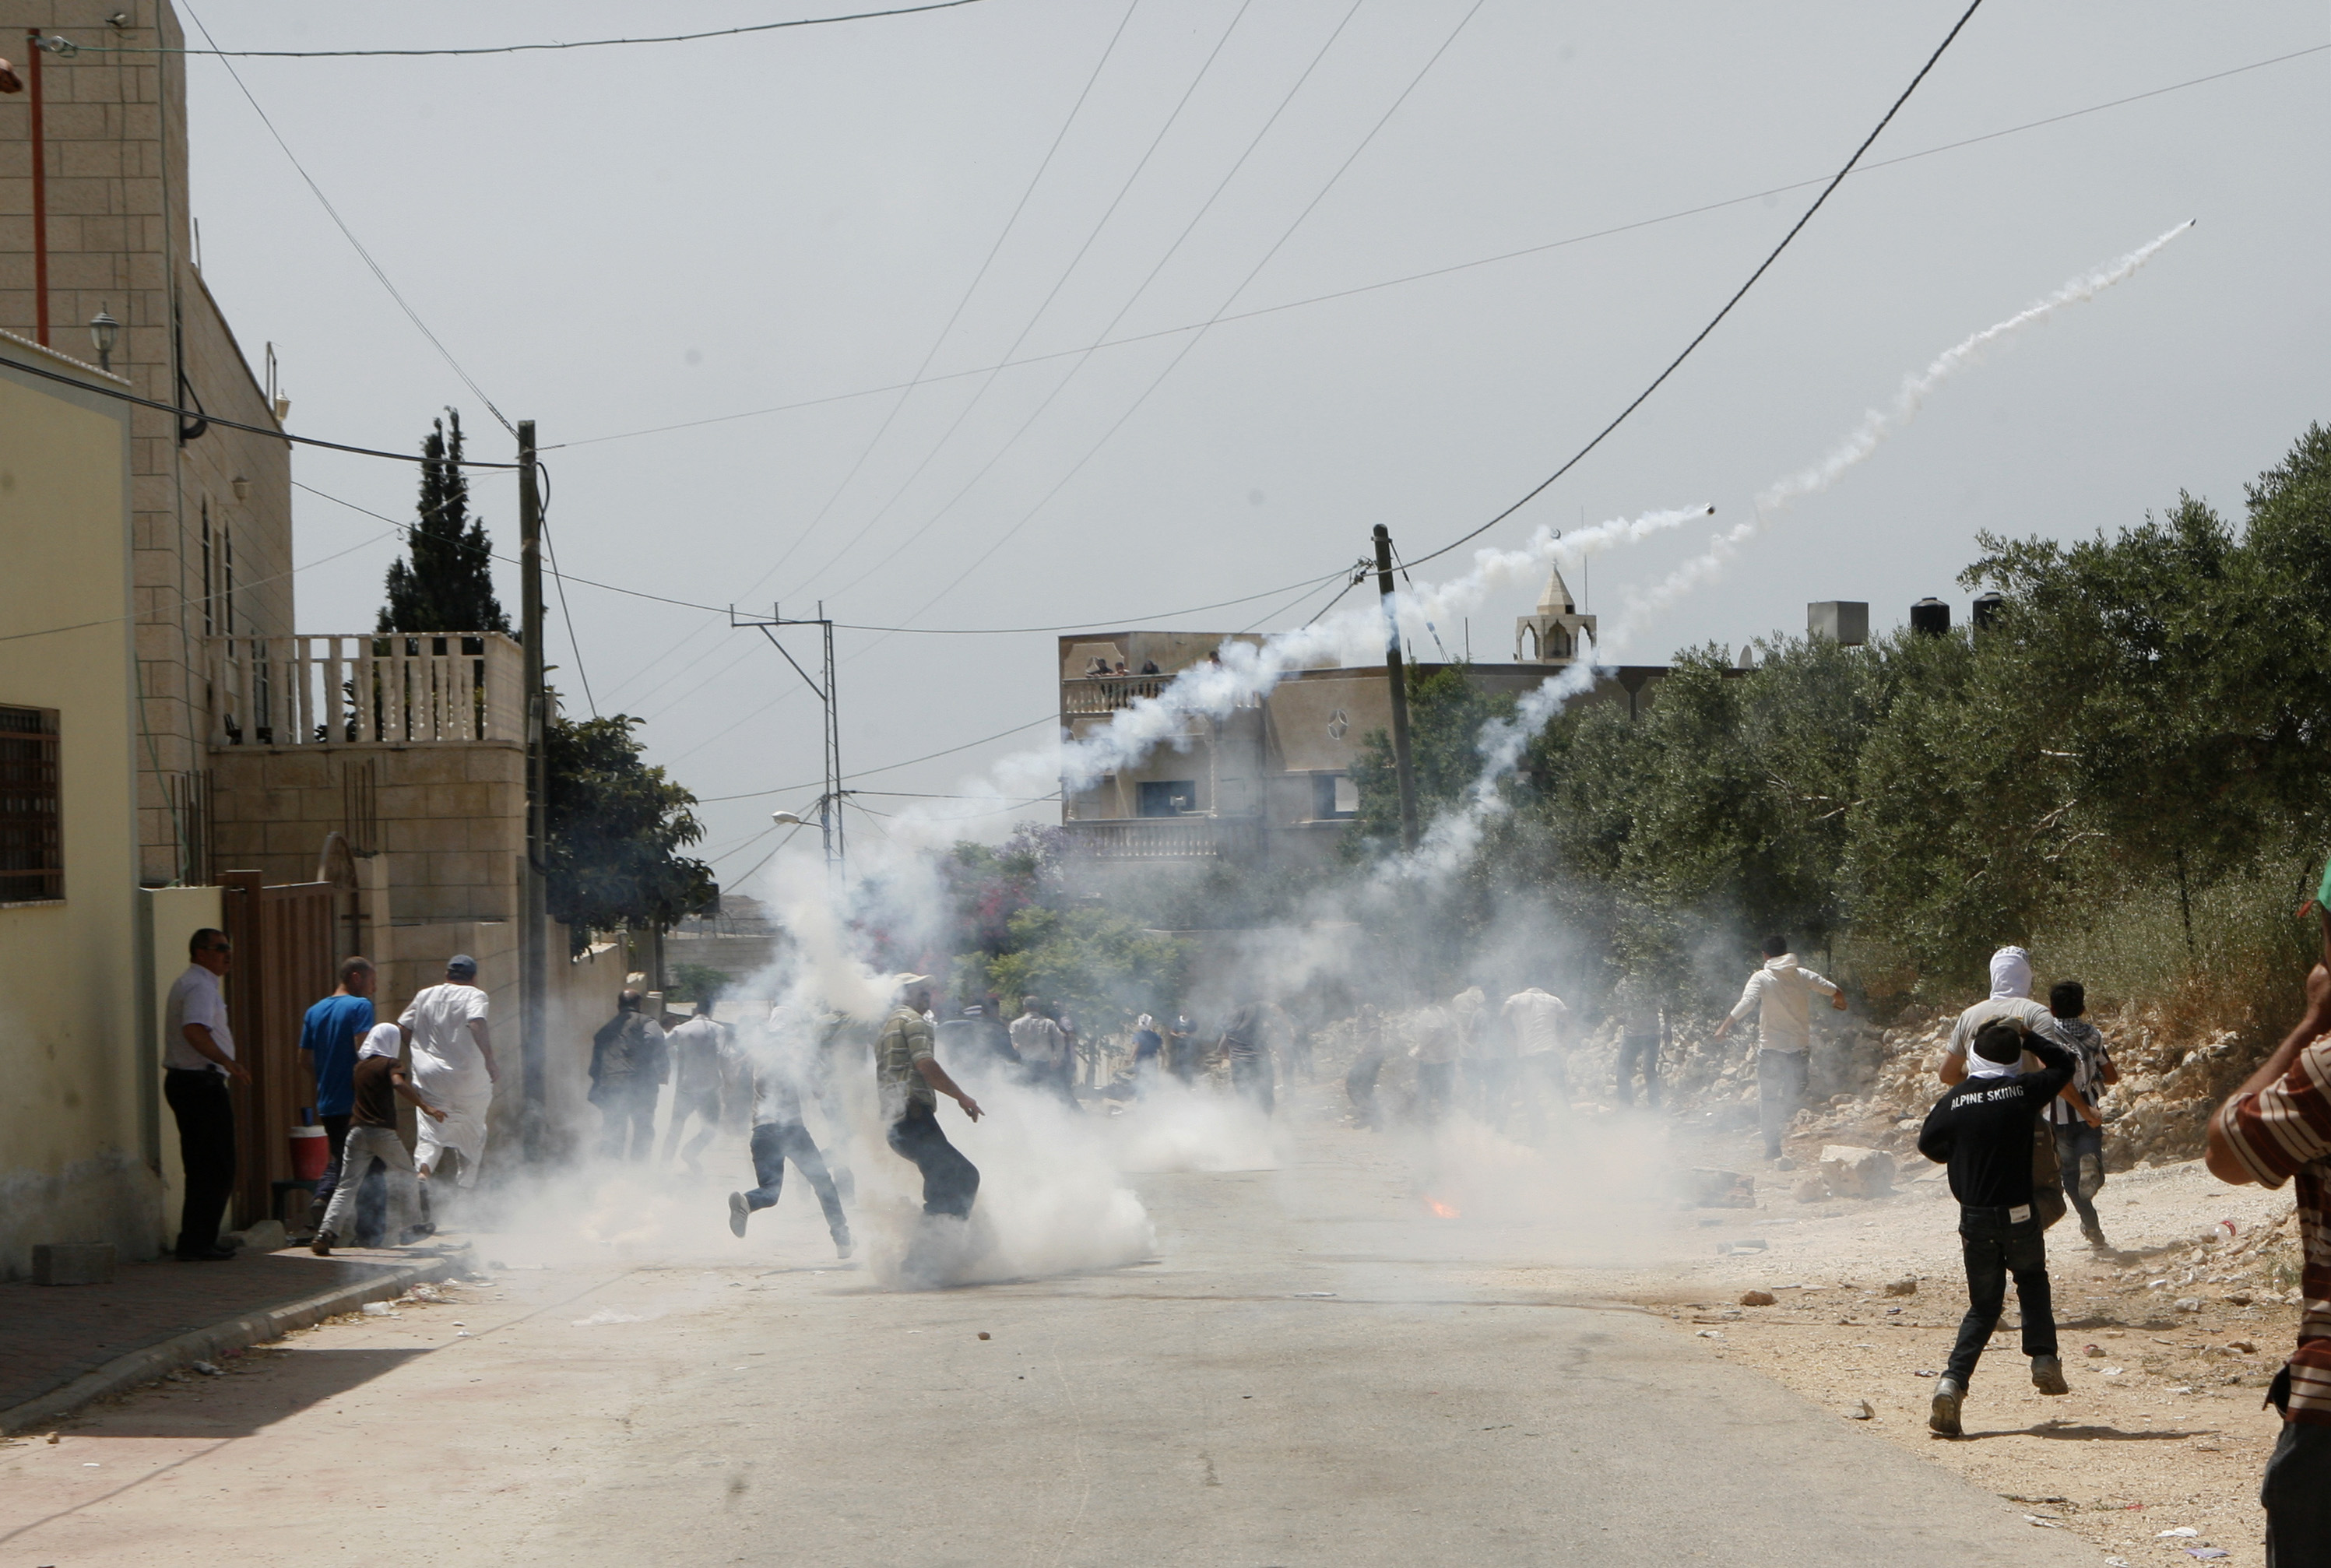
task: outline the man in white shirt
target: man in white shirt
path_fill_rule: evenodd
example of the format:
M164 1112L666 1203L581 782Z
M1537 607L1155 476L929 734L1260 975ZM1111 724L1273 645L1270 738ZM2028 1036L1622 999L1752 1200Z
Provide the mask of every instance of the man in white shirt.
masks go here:
M766 1027L744 1043L753 1108L750 1151L757 1185L750 1191L732 1193L728 1199L731 1233L743 1239L751 1212L777 1204L783 1186L785 1163L789 1158L810 1183L823 1209L838 1258L847 1259L852 1253L852 1240L837 1185L802 1115L803 1083L808 1065L815 1059L816 1042L801 1010L781 1003L772 1009Z
M1535 985L1508 997L1501 1009L1501 1019L1514 1043L1518 1078L1518 1089L1534 1143L1542 1139L1546 1126L1543 1100L1550 1097L1558 1107L1567 1100L1561 1044L1569 1010L1560 998Z
M410 1048L411 1084L423 1098L446 1112L442 1119L421 1120L414 1155L419 1177L426 1183L450 1150L459 1156L454 1179L461 1188L474 1187L487 1137L487 1117L498 1073L490 1041L487 993L474 984L478 965L470 955L457 955L446 964L446 983L417 993L399 1020L401 1033Z
M1766 962L1747 981L1740 999L1714 1033L1717 1040L1728 1038L1733 1025L1753 1009L1759 1011L1760 1041L1757 1060L1761 1122L1767 1159L1778 1159L1783 1154L1782 1136L1806 1087L1812 995L1828 995L1833 1008L1842 1011L1848 1005L1841 989L1829 980L1799 965L1784 936L1766 936L1761 947Z
M219 1227L235 1180L235 1128L228 1079L249 1083L250 1074L235 1059L235 1046L219 980L230 968L232 946L223 931L203 927L189 941L190 967L174 982L167 994L164 1046L165 1093L181 1138L185 1195L175 1255L181 1261L227 1260L235 1253L218 1242Z
M715 1003L708 997L696 1003L693 1016L665 1033L675 1090L659 1166L668 1169L678 1148L691 1176L702 1172L699 1156L718 1129L722 1103L722 1066L728 1054L729 1029L713 1017ZM686 1123L692 1114L701 1124L696 1137L681 1149L679 1143Z

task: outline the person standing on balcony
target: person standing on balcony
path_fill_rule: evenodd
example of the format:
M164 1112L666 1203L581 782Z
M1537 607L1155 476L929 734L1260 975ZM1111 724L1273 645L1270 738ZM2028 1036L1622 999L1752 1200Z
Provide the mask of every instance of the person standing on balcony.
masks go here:
M228 1079L249 1083L250 1074L239 1062L219 980L229 969L233 947L223 931L202 927L190 937L190 966L170 987L166 1009L165 1095L180 1134L186 1191L175 1254L179 1261L228 1260L235 1250L219 1244L218 1232L235 1175L235 1127Z
M440 1170L448 1153L455 1155L455 1184L465 1189L474 1187L487 1139L487 1116L498 1074L490 1040L488 994L474 984L478 965L471 955L458 954L446 964L444 983L418 992L398 1022L402 1039L409 1046L412 1085L427 1102L445 1111L443 1117L421 1120L414 1155L425 1212L429 1207L427 1182Z
M376 969L369 960L359 955L344 959L339 967L339 988L311 1006L304 1015L299 1049L307 1060L314 1086L314 1111L328 1137L328 1155L325 1172L315 1186L309 1214L309 1226L320 1226L336 1188L353 1108L354 1070L360 1042L376 1023L372 996L376 982Z

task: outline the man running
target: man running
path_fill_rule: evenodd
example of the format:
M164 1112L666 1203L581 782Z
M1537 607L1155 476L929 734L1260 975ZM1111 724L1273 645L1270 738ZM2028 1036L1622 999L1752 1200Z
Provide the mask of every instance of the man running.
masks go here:
M709 997L696 1002L692 1017L667 1032L666 1042L673 1078L674 1094L659 1167L669 1169L677 1147L690 1175L701 1174L699 1155L718 1132L721 1110L721 1068L728 1048L730 1030L714 1018L714 1000ZM679 1142L689 1117L695 1116L701 1124L696 1136L681 1148Z
M1715 1031L1714 1039L1727 1039L1734 1024L1754 1009L1759 1012L1759 1047L1756 1060L1760 1098L1760 1118L1766 1159L1779 1159L1783 1154L1783 1137L1806 1087L1810 1033L1811 996L1817 993L1830 997L1832 1007L1842 1012L1848 1004L1841 991L1834 983L1799 965L1785 936L1772 934L1763 940L1764 965L1749 977L1738 1002Z
M449 1152L456 1155L455 1184L463 1189L474 1187L487 1139L487 1118L498 1074L490 1040L487 993L475 985L478 964L468 955L457 955L445 965L446 983L418 992L398 1022L402 1039L410 1048L412 1086L423 1099L445 1112L443 1118L421 1118L414 1155L425 1213L429 1207L427 1184Z
M838 1259L852 1257L852 1240L837 1186L802 1116L802 1088L805 1069L817 1050L813 1033L795 1009L781 1004L772 1010L768 1025L746 1045L755 1113L749 1145L757 1184L750 1192L734 1192L728 1198L732 1233L743 1239L751 1212L775 1205L781 1193L786 1160L791 1159L814 1191L824 1214Z
M922 1174L926 1221L968 1221L980 1182L978 1170L948 1141L937 1118L936 1105L939 1093L953 1098L974 1123L983 1114L975 1100L958 1088L934 1055L934 1030L926 1015L932 1003L928 976L903 974L898 977L892 1011L876 1044L876 1080L887 1140L893 1152L916 1164ZM910 1275L927 1274L933 1259L920 1243L909 1252L905 1269ZM922 1240L936 1240L928 1229Z

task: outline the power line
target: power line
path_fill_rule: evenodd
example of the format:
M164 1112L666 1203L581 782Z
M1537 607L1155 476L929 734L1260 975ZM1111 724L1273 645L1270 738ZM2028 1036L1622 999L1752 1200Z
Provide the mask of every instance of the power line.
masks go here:
M1155 622L1251 603L1307 585L1320 586L1340 575L1340 572L1210 603L1143 614L1120 615L1059 624L1013 627L928 628L835 622L837 630L911 635L954 636L993 635L1024 635L1104 629L1146 622ZM558 572L554 565L546 574L563 581L685 609L726 616L732 606L706 604ZM292 487L386 523L401 530L409 530L410 525L295 480ZM520 565L517 558L489 550L491 558L510 565Z
M594 718L600 717L585 666L583 651L574 628L563 575L557 569L556 546L548 527L549 500L549 470L538 458L537 471L543 483L543 493L538 508L537 526L548 555L552 577L559 597L562 618L567 631L578 676Z
M850 774L845 778L861 778L899 769L952 755L1015 735L1040 724L1058 722L1058 711L1051 711L1038 718L985 736L920 756ZM764 798L823 785L823 780L806 782L728 796L699 798L699 804L718 803L730 801Z
M407 318L514 439L517 433L515 427L410 305L367 249L341 217L337 209L306 169L224 52L214 49L210 52L221 56L220 62L297 173L378 281ZM215 43L200 19L183 0L181 5L207 42Z
M218 426L297 444L406 462L452 460L429 460L420 456L291 434L282 429L262 427L230 420L216 414L140 396L122 389L88 382L84 379L1 356L1 366L120 401ZM458 467L514 470L519 464L463 459Z
M1874 128L1768 255L1702 328L1639 394L1566 461L1520 498L1479 526L1413 561L1422 564L1460 547L1520 509L1577 465L1651 395L1719 325L1802 232L1918 87L1984 2L1974 0Z
M807 18L671 35L533 43L496 46L308 51L224 50L111 45L79 45L56 36L42 39L41 46L54 52L166 54L272 59L404 58L490 55L629 45L673 43L922 14L980 3L976 0L930 0L928 4L890 9Z
M1128 0L1128 5L1012 212L912 376L896 389L901 393L822 507L767 569L744 592L753 594L778 572L830 513L873 453L918 385L925 384L927 372L995 261L1083 108L1141 1ZM701 627L679 640L616 687L618 690L674 654L700 634Z
M1211 318L1192 336L1092 446L1028 512L947 585L907 618L910 622L964 583L1052 501L1131 419L1198 345L1214 323ZM1486 0L1477 0L1324 185L1224 300L1215 313L1216 319L1232 305L1372 142L1478 13ZM1362 0L1357 0L1280 107L1283 109L1356 12Z
M289 578L394 537L393 533L374 536L330 555L300 564L280 573L237 584L246 589ZM133 611L124 614L33 631L0 634L0 642L43 637L137 620L140 613ZM176 610L195 602L195 597L181 594L168 609Z
M1234 323L1537 255L1822 185L1831 177L1825 174L1527 247L1214 318L1211 325ZM582 438L542 450L604 443L793 412L1082 355L1092 350L1080 346L898 383L635 430ZM2331 50L2327 43L1889 158L1864 162L1853 171L1858 176L1896 166L2298 60ZM1193 322L1101 341L1091 347L1108 350L1203 329L1211 323Z
M1123 203L1208 74L1253 2L1243 0L1152 139L1045 295L1001 356L1008 363L1037 327ZM944 449L995 384L1001 369L983 381L920 461L864 527L804 582L804 590L840 560L879 525ZM1016 432L962 488L918 527L834 593L844 594L886 565L927 534L994 465L1018 439ZM1122 309L1099 336L1105 337L1125 312Z

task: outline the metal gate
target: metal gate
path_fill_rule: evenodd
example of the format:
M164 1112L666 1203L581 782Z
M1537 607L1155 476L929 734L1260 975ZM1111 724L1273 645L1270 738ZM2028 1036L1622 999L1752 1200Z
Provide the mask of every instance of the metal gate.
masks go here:
M272 1214L273 1183L291 1176L289 1137L307 1090L297 1052L305 1011L337 987L335 889L328 881L264 887L261 871L232 870L220 873L225 928L235 951L228 988L230 1018L240 1060L252 1076L250 1084L233 1086L237 1141L236 1221L244 1226Z

